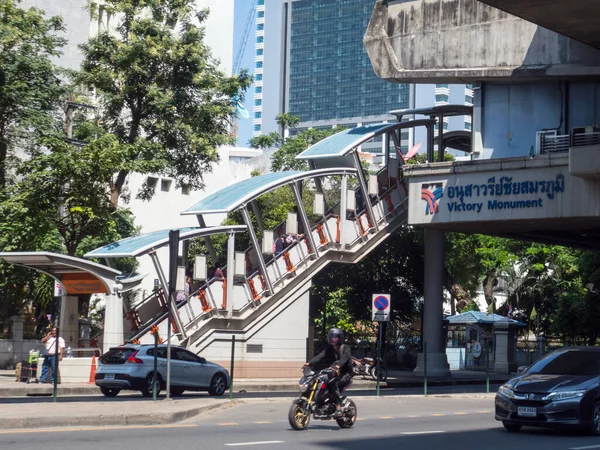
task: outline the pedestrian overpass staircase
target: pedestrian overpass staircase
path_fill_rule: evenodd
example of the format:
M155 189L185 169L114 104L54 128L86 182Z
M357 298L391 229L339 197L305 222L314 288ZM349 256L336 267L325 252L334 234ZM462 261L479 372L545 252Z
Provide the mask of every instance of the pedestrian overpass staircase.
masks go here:
M245 251L246 275L234 275L230 268L228 276L234 276L233 295L227 296L227 279L212 279L177 305L176 312L178 318L172 317L171 343L184 346L197 353L201 353L215 341L230 340L233 333L242 341L250 338L266 324L272 321L310 288L310 281L331 262L354 264L361 260L408 220L408 185L402 177L402 153L398 152L398 156L390 158L389 152L385 166L376 176L376 182L369 181L368 194L361 167L354 174L359 182L357 191L363 191L356 210L348 210L343 201L326 211L319 220L310 224L311 240L307 234L280 254L266 257L262 269L257 262L259 255L253 245ZM167 299L162 290L157 290L125 314L125 336L134 342L152 343L157 333L161 342L167 338ZM356 150L365 137L364 128L359 137L345 137L354 140L345 146L354 152L353 157L349 150L327 157L329 167L348 167L349 155L356 161L355 168L361 166ZM377 132L395 132L407 125L383 125L368 135L370 140ZM305 173L307 180L314 171L315 177L324 171L311 161L311 170ZM263 277L266 269L268 282ZM227 305L228 297L233 305ZM292 180L290 187L298 182Z

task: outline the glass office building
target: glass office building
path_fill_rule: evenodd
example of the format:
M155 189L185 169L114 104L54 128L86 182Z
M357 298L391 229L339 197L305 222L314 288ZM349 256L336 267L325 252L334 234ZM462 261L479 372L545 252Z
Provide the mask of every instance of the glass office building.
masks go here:
M322 121L333 124L347 122L342 119L360 119L364 123L381 121L390 110L410 107L410 85L389 83L376 77L363 44L363 38L373 10L373 0L298 0L291 2L289 53L289 86L288 111L299 117L302 125L316 126Z

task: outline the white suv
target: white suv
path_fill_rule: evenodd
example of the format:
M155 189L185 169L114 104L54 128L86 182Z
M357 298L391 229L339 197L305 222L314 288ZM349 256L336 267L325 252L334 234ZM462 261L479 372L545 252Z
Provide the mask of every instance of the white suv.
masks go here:
M144 396L149 397L153 395L152 387L154 366L154 345L133 345L127 344L111 349L99 358L100 363L95 378L95 384L100 387L102 393L108 397L115 397L122 390L140 390ZM171 384L170 393L174 396L181 395L185 390L196 391L208 391L210 395L221 396L229 388L230 382L228 371L221 366L210 362L182 347L171 346ZM158 375L157 391L166 388L167 350L167 345L158 345L157 350L157 369Z

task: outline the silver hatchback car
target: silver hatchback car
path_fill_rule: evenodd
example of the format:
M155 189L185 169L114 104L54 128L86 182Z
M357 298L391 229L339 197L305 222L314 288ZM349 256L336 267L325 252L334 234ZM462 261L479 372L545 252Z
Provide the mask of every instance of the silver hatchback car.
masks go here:
M100 357L100 363L95 376L95 384L100 387L102 394L108 397L115 397L122 390L139 390L145 397L153 396L154 345L138 345L126 344L112 349ZM182 347L171 346L171 382L170 393L174 396L180 395L185 391L208 391L210 395L219 396L223 395L230 385L230 379L228 371L221 366L210 362ZM167 345L158 345L157 350L157 367L158 377L157 390L166 389Z

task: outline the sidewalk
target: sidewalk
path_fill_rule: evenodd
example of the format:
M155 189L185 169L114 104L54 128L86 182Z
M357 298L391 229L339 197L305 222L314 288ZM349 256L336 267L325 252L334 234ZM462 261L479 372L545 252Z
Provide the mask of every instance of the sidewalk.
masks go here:
M0 398L42 395L52 395L52 384L28 384L14 381L14 371L0 371ZM297 391L298 379L233 379L233 393L242 391L251 392L274 392ZM452 371L450 377L438 378L428 378L428 386L480 385L486 383L486 373L473 371ZM381 383L381 388L411 388L423 386L423 378L412 374L412 372L390 370L386 381ZM99 389L94 384L82 383L63 383L58 386L58 396L73 395L99 395ZM376 388L376 382L371 379L364 379L359 376L355 376L351 390L367 390ZM502 383L510 379L512 375L490 373L490 383Z
M214 410L232 407L239 402L235 400L231 401L227 397L217 399L208 397L177 400L168 400L161 398L155 402L151 399L128 397L119 397L100 402L79 401L73 397L63 397L56 403L52 403L51 398L38 399L34 401L6 404L0 406L0 430L40 428L128 426L135 425L163 425L178 422Z

